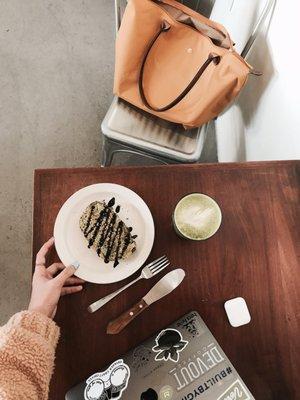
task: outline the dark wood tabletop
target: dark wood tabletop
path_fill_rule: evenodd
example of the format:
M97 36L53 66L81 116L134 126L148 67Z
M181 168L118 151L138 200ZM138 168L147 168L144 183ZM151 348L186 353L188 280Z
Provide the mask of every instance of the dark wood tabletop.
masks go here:
M92 302L122 286L124 282L107 285L86 284L83 292L61 299L55 320L61 328L61 338L57 349L56 366L50 389L50 400L64 399L66 391L74 385L105 366L161 329L191 310L198 311L253 394L255 398L265 400L272 399L285 400L299 398L300 350L300 320L299 221L299 179L300 163L296 161L281 161L277 162L184 165L148 167L123 167L35 170L33 236L33 260L39 248L53 233L54 222L60 208L70 195L82 187L99 182L110 182L124 185L138 193L148 205L153 215L156 233L150 260L165 254L170 258L173 267L183 267L186 272L186 279L176 291L150 307L138 317L120 335L106 335L107 324L140 299L159 278L140 282L94 314L87 313L87 306ZM171 216L178 199L189 192L201 192L213 197L219 204L223 215L222 224L218 232L210 239L199 242L189 241L179 238L172 229ZM239 296L245 297L252 319L250 323L238 328L230 327L224 309L224 301ZM52 262L58 257L53 251L48 262Z

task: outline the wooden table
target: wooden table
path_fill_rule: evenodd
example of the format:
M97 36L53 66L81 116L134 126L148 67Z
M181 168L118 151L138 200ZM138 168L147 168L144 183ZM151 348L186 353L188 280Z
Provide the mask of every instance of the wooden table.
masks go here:
M299 398L300 348L300 336L299 323L300 309L299 294L300 290L299 255L299 162L295 161L235 164L221 164L153 167L133 167L37 170L35 174L34 205L33 255L52 234L55 218L61 206L70 195L82 187L99 182L111 182L124 185L135 191L145 200L153 214L156 228L156 236L150 260L167 253L173 266L183 267L188 275L183 284L171 295L154 304L119 335L109 337L105 332L107 323L141 298L154 283L155 279L151 281L142 281L99 311L91 315L85 310L90 303L121 286L124 282L108 285L86 284L84 292L61 299L56 320L63 330L57 351L56 368L51 384L50 399L64 399L65 392L75 384L101 368L190 310L197 310L205 321L248 386L256 399L276 399L285 400ZM219 204L223 214L222 226L215 236L204 242L185 241L175 235L171 222L171 215L176 203L183 195L196 191L211 195ZM245 297L252 317L251 323L239 328L232 328L229 324L223 308L224 301L237 296ZM57 257L53 252L50 263Z

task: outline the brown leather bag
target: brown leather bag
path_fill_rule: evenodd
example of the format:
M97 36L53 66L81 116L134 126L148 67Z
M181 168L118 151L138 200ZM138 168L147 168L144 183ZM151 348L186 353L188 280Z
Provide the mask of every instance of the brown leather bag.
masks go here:
M233 43L229 35L223 26L210 20L178 2L174 0L129 0L122 21L116 40L116 55L114 85L114 93L121 98L138 107L150 113L170 121L182 124L188 128L200 126L218 115L238 94L247 81L248 74L252 72L252 68L233 48Z

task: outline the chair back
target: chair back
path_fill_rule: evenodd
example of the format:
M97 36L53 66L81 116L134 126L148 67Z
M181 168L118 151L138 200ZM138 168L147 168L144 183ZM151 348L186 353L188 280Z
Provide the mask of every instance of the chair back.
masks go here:
M235 43L235 48L237 52L245 57L250 49L260 29L271 9L275 5L275 0L215 0L215 2L210 17L211 19L219 22L226 27L232 38Z

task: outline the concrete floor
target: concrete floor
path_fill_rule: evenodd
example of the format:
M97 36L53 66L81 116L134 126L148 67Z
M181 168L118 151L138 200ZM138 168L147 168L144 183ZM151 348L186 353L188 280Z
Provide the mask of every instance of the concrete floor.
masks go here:
M114 53L114 5L112 0L49 0L37 1L10 0L0 2L0 146L1 150L0 169L0 241L1 245L0 276L0 324L6 321L9 316L27 306L30 292L32 217L33 174L35 168L91 166L99 165L101 150L100 124L111 102L112 92ZM213 138L207 146L213 148Z
M11 314L26 307L30 290L32 215L33 169L38 168L88 166L99 166L101 144L100 124L111 102L112 92L114 53L114 5L112 0L25 1L21 0L0 1L0 147L1 151L0 168L0 240L1 246L0 275L0 323L5 321Z

